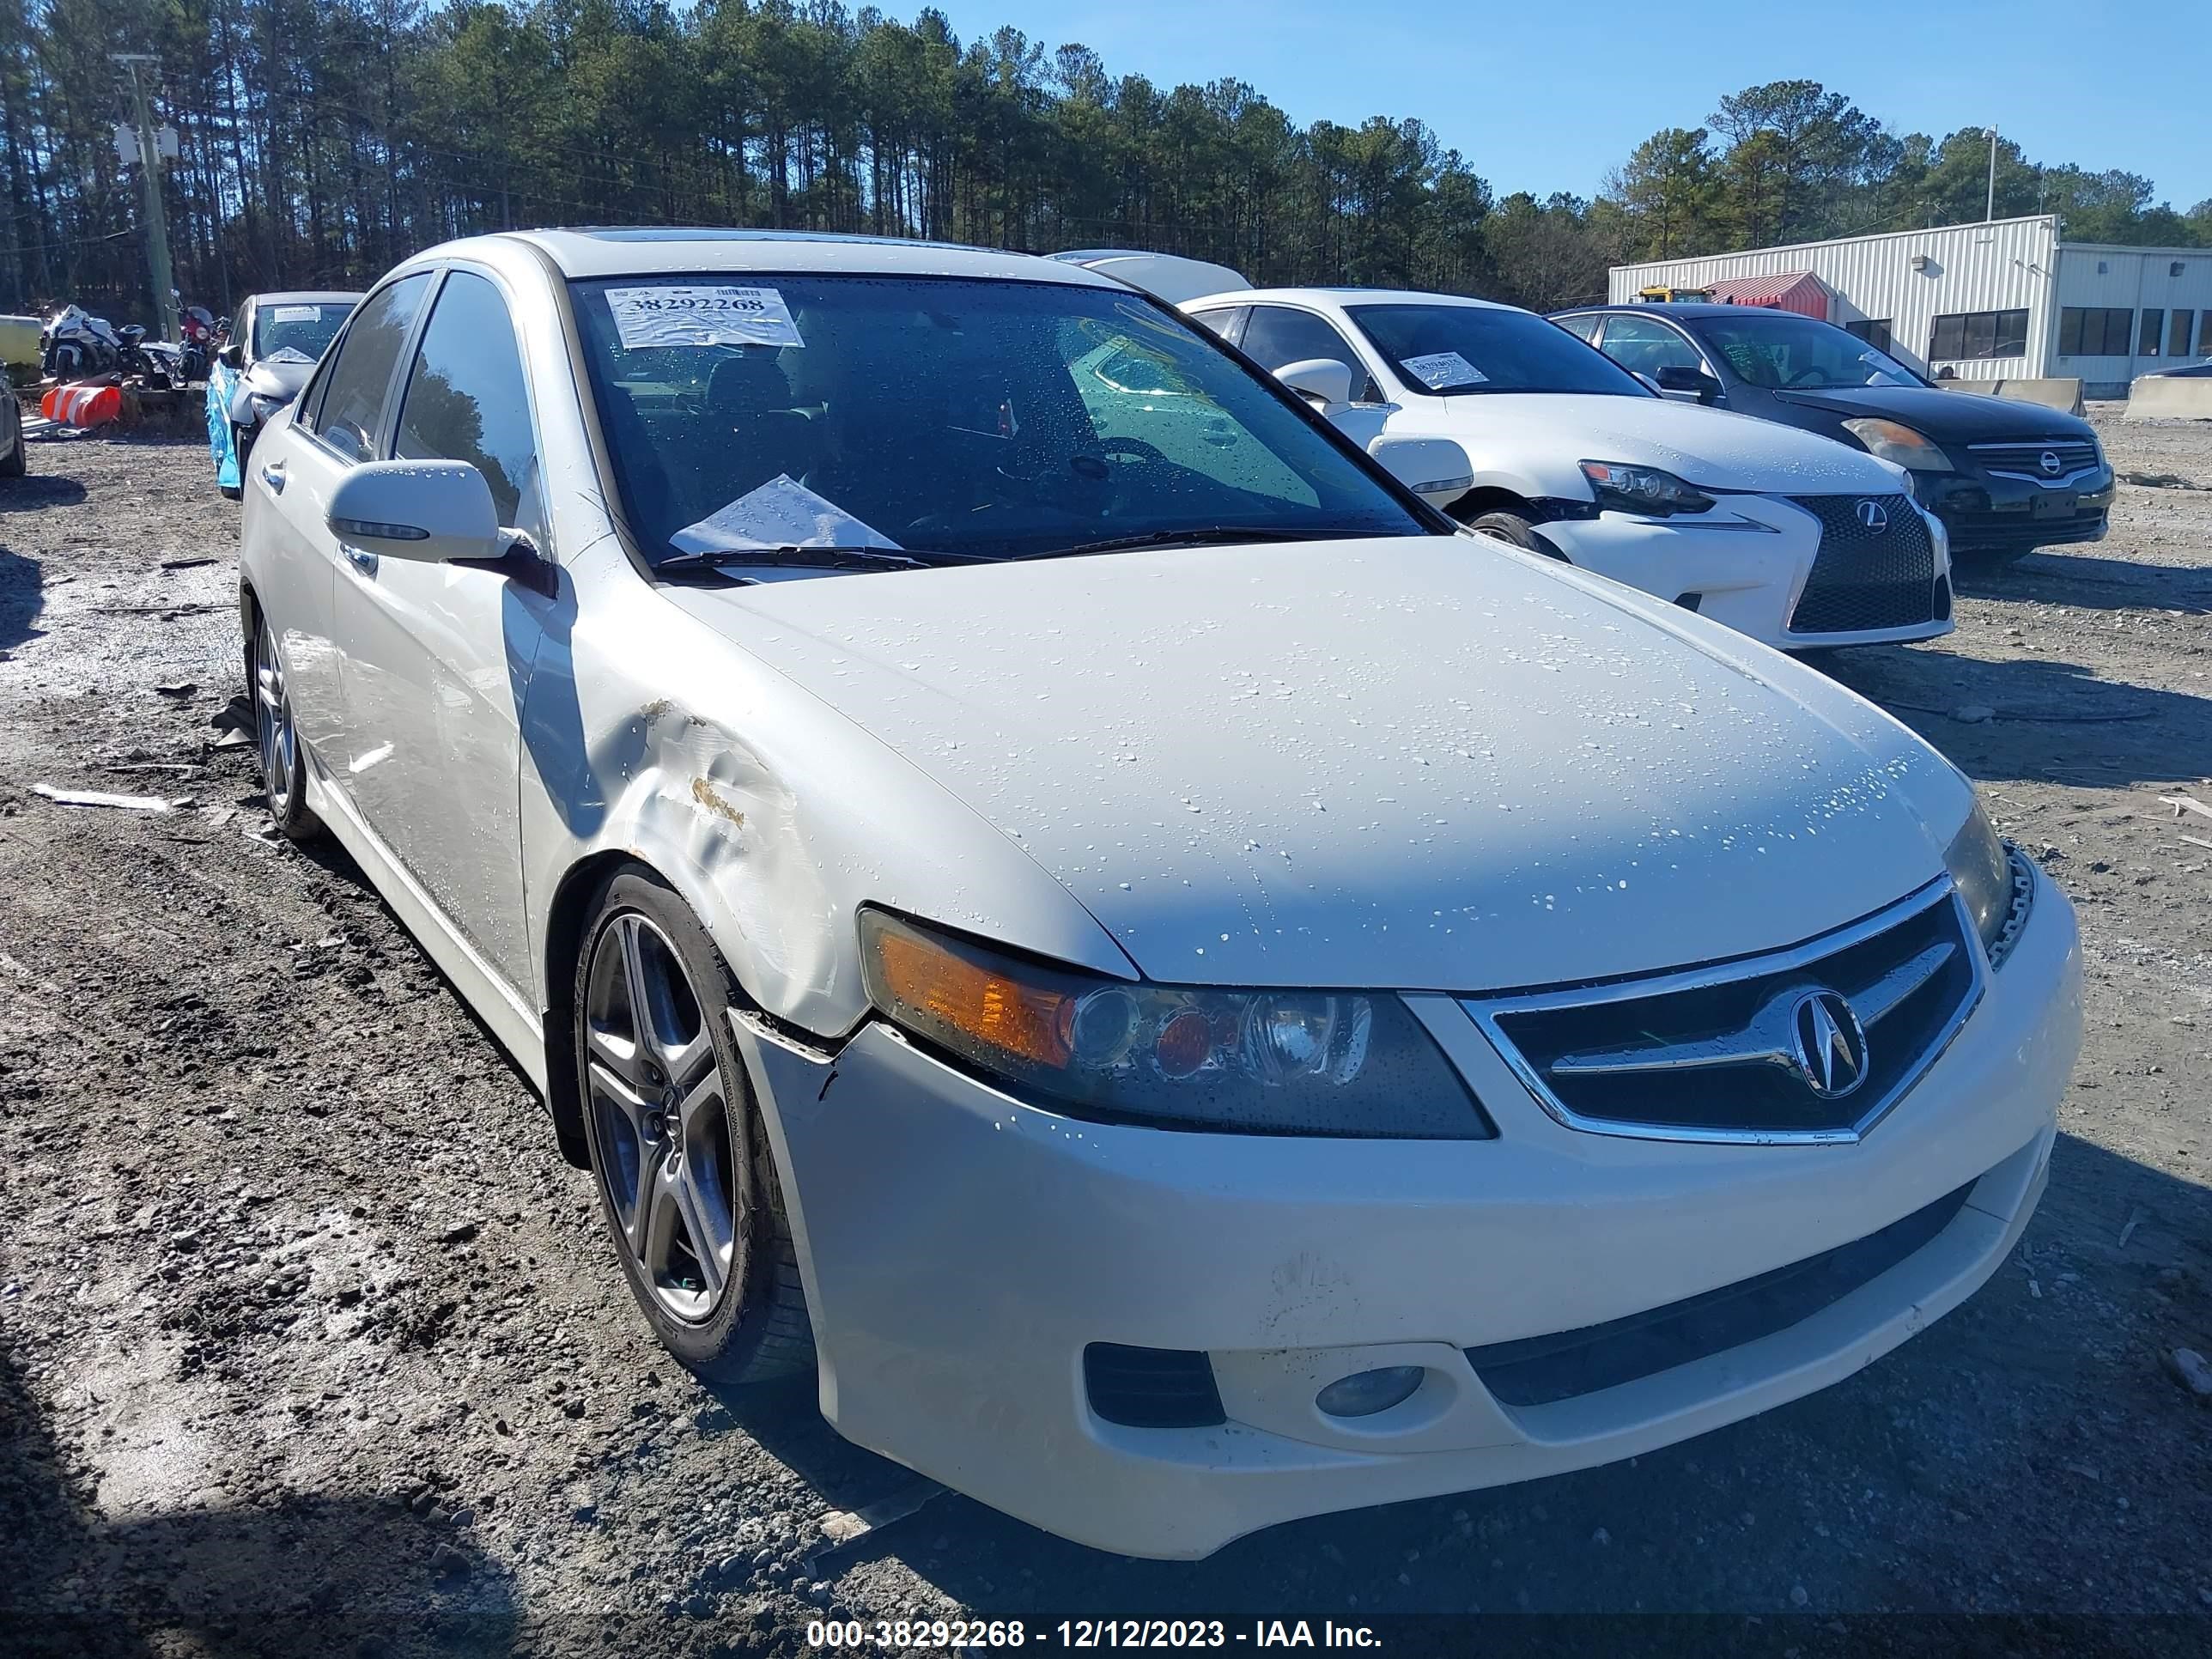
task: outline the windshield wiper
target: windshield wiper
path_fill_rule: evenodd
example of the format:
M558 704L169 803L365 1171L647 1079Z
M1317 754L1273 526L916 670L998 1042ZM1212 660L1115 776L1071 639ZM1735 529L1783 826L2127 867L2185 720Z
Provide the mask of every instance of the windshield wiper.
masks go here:
M851 570L918 568L949 564L994 562L988 556L928 550L893 549L874 544L781 544L769 546L686 551L659 561L653 567L656 574L713 570L750 564Z
M1181 530L1163 530L1098 540L1015 556L1024 562L1151 548L1351 538L1377 532L1318 527L1296 530L1252 526L1218 526Z

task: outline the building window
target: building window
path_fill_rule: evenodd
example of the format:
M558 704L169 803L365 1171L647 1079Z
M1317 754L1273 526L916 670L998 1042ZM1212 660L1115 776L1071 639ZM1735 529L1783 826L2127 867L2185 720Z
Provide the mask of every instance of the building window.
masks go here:
M1891 319L1849 320L1843 325L1846 331L1879 350L1887 353L1892 349L1892 328Z
M2212 358L2212 308L2208 308L2201 313L2197 341L2198 351Z
M2185 307L2172 311L2167 345L2167 355L2178 357L2186 356L2191 353L2193 313Z
M2138 355L2154 357L2160 354L2160 340L2166 316L2162 309L2145 307L2142 312Z
M2060 356L2128 356L2134 317L2130 308L2063 307L2061 315L2058 349Z
M2022 357L2026 356L2028 311L2013 310L1942 315L1935 319L1929 360L1975 360Z

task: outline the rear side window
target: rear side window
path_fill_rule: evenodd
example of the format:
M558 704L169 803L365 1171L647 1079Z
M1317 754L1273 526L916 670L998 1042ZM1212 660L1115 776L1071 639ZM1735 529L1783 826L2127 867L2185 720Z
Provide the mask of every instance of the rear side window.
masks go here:
M1601 319L1601 313L1589 313L1581 315L1553 319L1559 326L1587 342L1595 343L1598 325Z
M476 466L486 477L502 526L524 526L523 502L536 500L538 459L527 391L517 341L504 298L490 281L466 270L451 272L439 295L409 374L393 447L395 459L461 460Z
M1249 311L1249 307L1235 307L1212 309L1191 313L1192 319L1232 344L1239 343Z
M375 437L393 374L430 283L429 273L418 273L396 282L365 302L347 329L327 375L319 406L314 412L314 428L329 446L353 461L374 459Z

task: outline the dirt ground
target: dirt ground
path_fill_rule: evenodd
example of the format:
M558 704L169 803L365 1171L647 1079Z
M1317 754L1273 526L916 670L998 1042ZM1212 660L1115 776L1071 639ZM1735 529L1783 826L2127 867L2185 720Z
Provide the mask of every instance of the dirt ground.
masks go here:
M2212 427L2125 425L2098 414L2126 484L2107 541L1966 580L1954 637L1832 658L1824 666L1913 723L1982 783L2003 830L2037 855L2080 907L2088 971L2088 1031L2045 1201L2019 1254L1965 1309L1846 1383L1754 1420L1613 1468L1273 1529L1197 1565L1128 1562L1058 1541L950 1493L825 1554L824 1515L915 1495L912 1477L830 1433L806 1395L720 1398L661 1356L629 1299L582 1176L561 1162L540 1107L344 855L271 843L249 749L210 724L243 688L233 604L235 518L193 443L92 441L34 446L29 479L0 483L0 1651L228 1656L798 1652L808 1616L1176 1617L1360 1620L1417 1613L1708 1614L1663 1628L1775 1637L1774 1652L1906 1645L1960 1614L2019 1614L2063 1650L2212 1646L2212 1416L2166 1368L2178 1346L2212 1352L2212 1152L2205 1105L2212 1006L2212 819L2176 817L2157 797L2212 787ZM1475 1652L1594 1631L1616 1653L1657 1627L1504 1620L1499 1626L1403 1626L1394 1645ZM56 806L36 783L155 794L186 804L165 815Z

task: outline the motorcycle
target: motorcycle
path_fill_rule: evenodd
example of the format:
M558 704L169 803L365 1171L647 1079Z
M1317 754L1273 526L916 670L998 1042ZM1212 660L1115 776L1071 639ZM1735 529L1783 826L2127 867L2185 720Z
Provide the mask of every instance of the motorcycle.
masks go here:
M128 324L119 331L124 347L118 368L125 377L137 376L149 389L161 390L181 388L185 382L182 346L175 343L146 340L143 326Z
M218 348L217 328L214 318L204 307L186 307L181 316L182 349L179 359L183 381L204 381L208 378L215 352Z
M127 349L124 337L106 319L92 316L73 304L57 309L42 329L40 358L43 374L58 383L77 382L122 370Z

